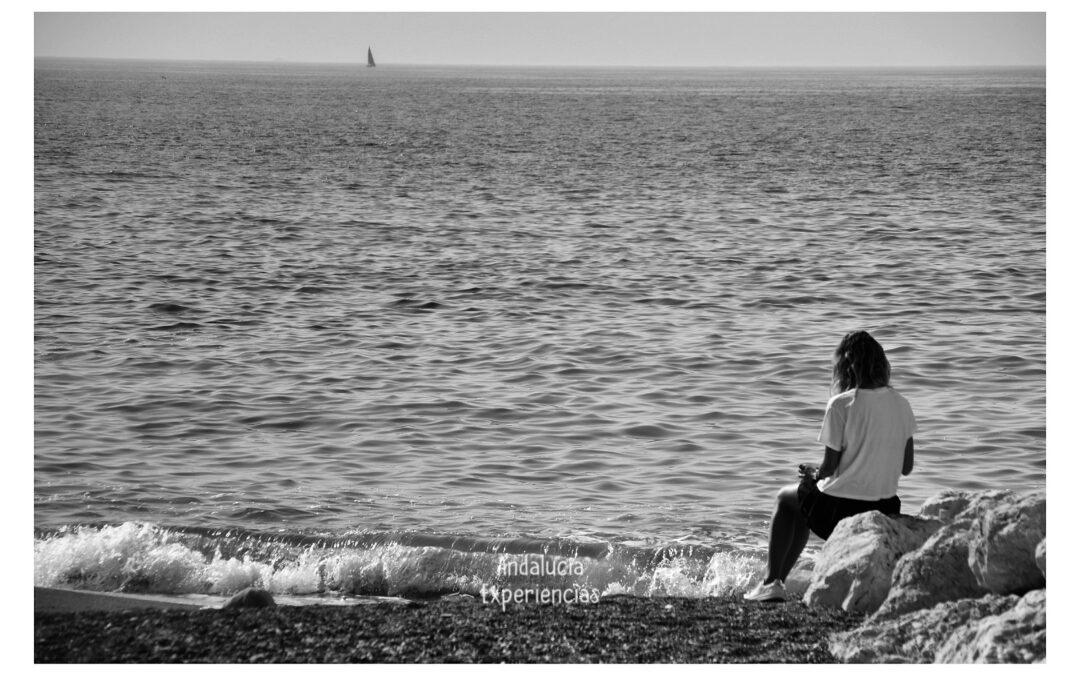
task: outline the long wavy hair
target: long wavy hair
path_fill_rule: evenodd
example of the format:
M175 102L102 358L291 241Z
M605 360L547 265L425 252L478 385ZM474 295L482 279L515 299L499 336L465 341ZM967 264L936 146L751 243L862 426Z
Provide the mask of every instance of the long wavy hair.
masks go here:
M844 336L834 354L833 379L832 386L834 394L858 388L868 389L889 386L891 370L890 364L881 345L867 332L862 330L851 332Z

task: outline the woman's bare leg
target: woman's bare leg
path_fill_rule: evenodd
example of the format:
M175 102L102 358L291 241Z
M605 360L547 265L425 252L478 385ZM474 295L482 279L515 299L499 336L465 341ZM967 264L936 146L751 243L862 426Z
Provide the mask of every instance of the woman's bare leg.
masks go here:
M780 578L785 581L798 560L807 543L810 533L810 529L806 524L801 512L797 510L797 523L791 545L789 549L788 554L782 565Z
M776 505L770 528L768 563L768 571L764 583L770 583L776 579L785 580L788 574L794 566L806 544L810 533L799 507L797 492L798 486L793 485L784 488L778 493Z

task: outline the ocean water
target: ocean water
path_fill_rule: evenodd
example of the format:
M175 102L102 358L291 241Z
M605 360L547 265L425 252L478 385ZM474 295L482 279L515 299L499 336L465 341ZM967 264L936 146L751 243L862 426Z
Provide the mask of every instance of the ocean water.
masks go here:
M910 400L919 423L915 472L900 481L905 512L944 488L1042 490L1045 485L1045 79L1043 70L862 71L495 69L38 60L34 71L35 584L109 590L226 594L252 583L298 597L349 594L432 595L538 582L506 571L514 561L564 562L544 584L651 595L716 595L744 589L761 567L773 495L823 452L816 439L829 386L831 352L846 330L868 328L887 348L895 387Z

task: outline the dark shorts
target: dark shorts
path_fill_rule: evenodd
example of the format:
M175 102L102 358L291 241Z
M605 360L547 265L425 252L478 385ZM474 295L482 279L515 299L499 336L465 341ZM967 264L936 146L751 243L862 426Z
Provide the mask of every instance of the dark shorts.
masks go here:
M887 515L900 513L901 502L897 496L877 501L865 501L833 496L819 491L814 483L800 483L798 490L800 509L811 531L823 539L828 539L836 525L842 519L865 512L877 510Z

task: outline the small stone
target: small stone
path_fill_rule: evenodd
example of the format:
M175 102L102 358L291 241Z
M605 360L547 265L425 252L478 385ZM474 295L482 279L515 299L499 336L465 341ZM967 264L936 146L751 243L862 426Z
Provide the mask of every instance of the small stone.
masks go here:
M262 608L275 607L276 604L271 593L263 589L251 588L247 588L237 593L230 598L223 604L222 609Z

